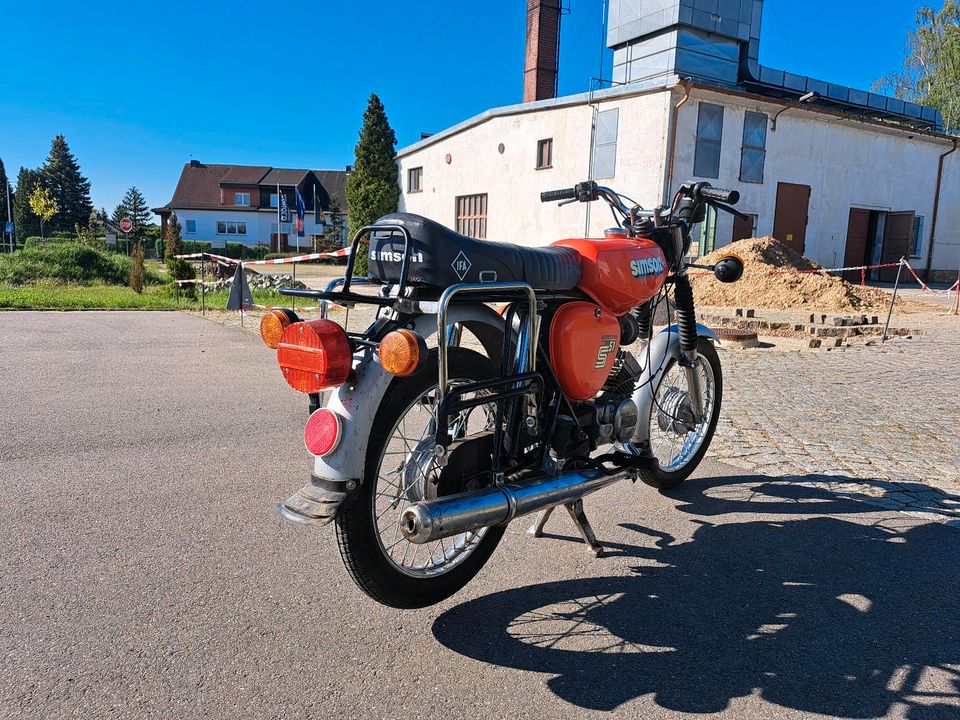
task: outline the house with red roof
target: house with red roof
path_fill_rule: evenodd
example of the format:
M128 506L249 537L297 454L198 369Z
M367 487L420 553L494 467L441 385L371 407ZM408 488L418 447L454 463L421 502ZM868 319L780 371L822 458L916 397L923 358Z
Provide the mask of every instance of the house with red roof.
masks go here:
M347 171L276 168L272 167L202 163L192 159L183 168L171 201L164 206L152 209L161 219L161 227L165 229L173 212L181 226L183 239L210 242L214 248L224 247L227 242L269 247L273 253L313 249L319 239L334 232L343 245L346 241L347 214L346 197ZM296 231L296 191L300 192L305 204L304 237L298 237ZM281 195L286 201L289 217L284 221L277 215Z

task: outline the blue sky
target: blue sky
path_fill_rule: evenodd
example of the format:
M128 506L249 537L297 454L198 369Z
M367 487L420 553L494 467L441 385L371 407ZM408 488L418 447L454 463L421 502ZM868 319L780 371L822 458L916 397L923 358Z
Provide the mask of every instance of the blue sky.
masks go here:
M20 167L41 165L54 134L63 133L91 181L94 204L112 209L128 186L138 184L154 207L169 201L183 163L190 161L338 169L350 163L368 93L381 95L401 147L418 139L420 131L437 131L491 107L521 101L526 0L459 1L455 0L313 0L205 2L170 0L162 3L48 0L41 2L0 0L0 48L7 72L0 74L0 155L12 180ZM919 7L943 0L766 0L760 58L764 64L863 89L902 63L904 40ZM560 93L582 92L599 72L601 0L567 0L572 8L562 24ZM606 53L604 77L610 77L610 53Z

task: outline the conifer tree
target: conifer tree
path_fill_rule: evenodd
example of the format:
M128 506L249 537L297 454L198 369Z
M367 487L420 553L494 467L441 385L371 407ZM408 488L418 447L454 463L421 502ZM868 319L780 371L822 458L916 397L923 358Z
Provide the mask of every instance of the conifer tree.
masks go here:
M383 215L396 211L400 195L397 167L395 161L396 136L388 121L383 104L376 94L371 94L364 114L363 124L355 150L355 160L353 171L348 179L346 191L350 232L351 239L359 228L370 224ZM367 247L365 243L359 247L355 267L355 275L367 275Z
M43 183L50 191L59 209L58 213L51 225L51 230L68 232L72 231L77 223L86 223L93 208L90 197L90 182L81 174L79 165L75 157L71 152L63 135L57 135L52 142L49 154L40 171L43 177Z
M18 174L16 191L12 208L14 216L16 242L22 246L28 237L40 235L40 222L30 206L29 198L36 186L40 184L41 178L39 171L21 167Z
M2 159L0 159L0 235L2 235L3 227L7 221L13 219L7 216L7 192L9 184L4 165ZM11 215L12 213L12 206L13 194L11 189Z
M133 224L133 228L130 234L132 238L141 242L152 220L152 213L143 194L136 186L131 186L124 195L115 213L122 210L124 214L120 217L126 216L130 218Z

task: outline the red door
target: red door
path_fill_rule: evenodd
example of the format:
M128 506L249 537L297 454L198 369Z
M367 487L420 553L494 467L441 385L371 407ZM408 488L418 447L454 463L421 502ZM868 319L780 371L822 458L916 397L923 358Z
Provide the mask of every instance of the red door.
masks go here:
M781 242L802 255L805 250L805 238L808 221L808 210L811 190L810 186L788 183L778 183L776 207L774 225L774 237Z
M854 267L869 264L867 253L870 219L870 211L856 208L851 208L849 218L844 263L844 267ZM844 279L850 282L859 282L861 278L860 271L850 271L844 274Z
M902 258L908 256L911 245L915 213L912 211L887 212L881 257L881 264L896 263ZM896 279L898 267L880 269L879 279L884 282L894 282Z

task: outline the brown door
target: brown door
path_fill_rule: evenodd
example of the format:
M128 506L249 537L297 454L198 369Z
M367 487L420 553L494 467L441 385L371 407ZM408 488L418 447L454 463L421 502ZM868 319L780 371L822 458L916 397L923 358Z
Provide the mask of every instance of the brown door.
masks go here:
M810 186L787 183L778 183L774 228L774 237L800 254L804 254L806 229L808 220L808 209L811 190Z
M897 263L901 258L909 256L915 215L913 211L887 212L880 263ZM884 282L894 282L896 278L898 267L880 269L879 279Z
M753 216L747 216L747 220L734 215L732 242L736 242L740 240L753 238L754 232L754 220Z
M854 267L869 264L867 254L870 219L870 211L856 208L852 208L849 215L848 230L844 260L844 267ZM844 279L850 282L859 282L861 278L861 271L850 271L844 274Z

